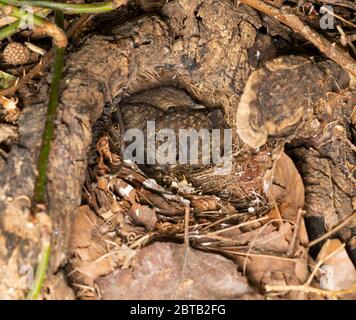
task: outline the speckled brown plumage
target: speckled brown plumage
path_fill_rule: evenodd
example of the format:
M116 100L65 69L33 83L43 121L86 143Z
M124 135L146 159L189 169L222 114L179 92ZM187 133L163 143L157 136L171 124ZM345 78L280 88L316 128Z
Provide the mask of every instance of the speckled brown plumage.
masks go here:
M209 129L220 128L224 128L224 118L221 110L208 109L203 106L198 104L186 93L182 90L171 87L162 87L143 92L127 98L120 102L120 106L126 130L136 128L144 131L146 127L147 121L155 121L157 130L164 129L173 129L176 133L180 129L194 129L199 130L203 128Z
M199 104L198 104L183 90L176 88L168 86L169 87L160 87L138 93L123 100L123 104L146 104L152 107L154 107L163 111L168 111L171 109L201 109L205 107Z
M222 129L226 128L223 112L219 109L209 109L197 103L184 91L173 87L161 87L146 91L127 98L120 102L119 106L122 114L125 130L134 129L140 129L146 138L149 134L147 127L147 121L154 121L155 127L155 134L162 129L169 129L173 130L176 136L176 141L179 142L179 129L189 130L193 129L198 132L202 129ZM145 165L141 168L159 181L167 174L173 174L173 167L175 173L186 171L189 169L200 170L204 167L201 163L202 159L201 150L198 151L199 164L191 166L183 165L167 166L169 165ZM156 141L156 149L163 143Z

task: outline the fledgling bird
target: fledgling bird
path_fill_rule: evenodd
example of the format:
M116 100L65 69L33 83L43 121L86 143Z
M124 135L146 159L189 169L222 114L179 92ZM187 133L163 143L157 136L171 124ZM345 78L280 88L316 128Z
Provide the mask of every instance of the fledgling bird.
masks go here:
M150 133L147 129L147 121L153 121L155 126L155 132L152 134L156 134L162 129L171 129L175 134L177 140L174 141L178 158L179 140L180 129L189 131L193 129L198 132L202 129L207 129L210 133L212 129L222 129L226 128L223 112L218 109L208 109L197 103L186 93L183 90L171 87L161 87L137 94L120 101L119 107L122 115L125 131L131 129L137 129L141 130L146 138ZM193 165L170 165L160 163L156 165L148 165L146 164L140 167L152 177L160 181L166 175L172 173L172 169L177 170L182 173L186 170L198 170L203 168L202 153L202 139L199 137L198 163ZM156 141L155 145L156 149L165 142ZM145 156L147 152L145 144Z

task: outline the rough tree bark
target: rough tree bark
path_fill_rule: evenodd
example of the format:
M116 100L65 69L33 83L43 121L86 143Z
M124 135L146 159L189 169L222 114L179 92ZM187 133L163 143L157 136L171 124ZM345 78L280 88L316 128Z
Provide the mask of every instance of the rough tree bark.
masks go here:
M152 15L139 18L113 30L113 36L95 36L86 41L79 51L69 56L66 63L55 133L50 156L47 191L48 213L52 222L52 252L48 276L50 281L55 278L54 273L65 263L73 213L81 201L81 191L87 163L87 152L92 140L92 126L102 112L105 105L110 104L115 97L122 97L158 86L163 83L183 88L196 101L204 101L204 105L214 108L222 108L232 125L243 89L252 69L248 53L255 43L257 29L261 27L261 22L256 12L244 5L236 6L229 1L201 0L178 0L167 3L162 10L164 19ZM49 73L41 82L34 102L23 109L18 122L18 140L10 144L8 152L0 166L0 298L22 299L26 291L23 286L24 266L35 268L41 244L41 220L31 216L30 209L36 175L36 161L39 153L50 80Z

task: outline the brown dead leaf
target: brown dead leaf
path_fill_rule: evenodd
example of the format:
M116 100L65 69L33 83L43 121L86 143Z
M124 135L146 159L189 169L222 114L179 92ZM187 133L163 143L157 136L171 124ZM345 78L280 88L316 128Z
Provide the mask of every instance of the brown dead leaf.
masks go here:
M121 162L120 157L115 154L111 152L110 148L109 139L107 136L104 136L100 138L96 144L96 149L99 155L98 159L97 157L97 162L96 171L98 175L102 175L110 172L110 168L107 164L114 167L119 165Z
M295 258L289 258L281 256L275 256L267 254L246 254L240 255L235 258L239 265L243 265L246 264L246 273L251 280L258 285L263 285L268 284L267 275L273 279L273 274L281 274L286 276L280 285L293 284L302 284L307 280L308 274L308 265L307 263L308 255L306 250L302 248L298 251ZM294 279L292 282L287 279Z
M96 260L107 253L104 247L101 246L97 241L94 236L95 231L99 226L102 220L91 210L86 206L82 206L77 211L75 215L72 227L72 234L70 246L71 256L72 256L71 263L74 270L75 278L87 285L92 285L95 278L102 274L106 274L112 271L112 267L107 260L103 260L99 263L95 263Z
M296 222L299 209L302 209L304 205L304 186L301 177L292 160L282 151L277 151L274 157L273 167L266 172L264 179L264 190L271 204L278 204L279 211L283 219L284 219Z
M128 201L132 204L135 204L137 199L136 190L129 184L122 180L117 180L117 181L114 185L114 189L117 194L118 194L123 198Z
M139 251L135 264L129 269L121 270L96 280L103 299L111 300L116 299L122 300L131 299L225 299L243 299L247 294L249 298L260 298L248 284L246 279L237 272L236 265L231 261L219 255L207 253L192 249L186 250L184 245L170 243L157 242Z
M271 232L265 234L259 235L256 239L254 243L254 248L256 248L267 252L268 251L283 253L287 252L293 232L292 225L287 222L279 225L278 228Z
M165 199L162 195L158 194L157 194L146 189L142 188L138 194L141 203L145 203L149 204L155 208L157 213L167 216L180 216L184 214L184 206L180 203L174 200L176 200L173 196L171 200L169 200ZM166 194L167 198L169 197Z
M136 252L119 243L109 246L104 237L99 235L99 230L102 226L103 222L88 206L82 206L77 211L74 218L72 229L72 236L70 244L71 259L70 259L72 270L71 275L76 283L92 286L95 279L100 276L105 275L111 272L118 266L127 266Z
M333 255L322 264L321 268L323 273L320 279L320 287L324 289L336 291L337 290L346 290L355 287L355 291L353 293L345 295L344 298L349 299L356 299L356 271L354 266L347 253L345 248L341 248L342 244L340 240L336 239L331 239L326 242L323 246L317 258L317 261L321 261L326 258L335 251L338 250L338 252Z
M235 228L231 229L227 228L229 230L220 232L219 233L220 236L226 238L226 240L231 239L235 245L247 245L253 241L253 239L254 239L260 235L262 236L272 232L275 228L271 223L264 228L262 230L260 224L257 228L245 232L241 232L243 228Z
M190 200L190 203L193 208L199 212L210 211L218 211L220 208L219 198L218 198L214 196L192 196Z
M73 290L68 285L66 277L63 272L59 272L55 275L52 275L45 281L43 290L42 291L43 299L46 300L75 300L75 296Z
M230 246L234 245L243 246L248 246L252 251L257 250L260 252L269 252L280 253L284 254L288 251L290 243L293 233L293 228L291 224L287 222L276 225L269 223L252 230L242 233L240 228L232 229L224 232L220 232L219 235L225 239L224 246Z
M133 204L129 211L128 210L128 215L132 218L135 224L141 225L143 226L149 231L153 230L157 222L157 217L154 209L151 208L147 206L137 204Z

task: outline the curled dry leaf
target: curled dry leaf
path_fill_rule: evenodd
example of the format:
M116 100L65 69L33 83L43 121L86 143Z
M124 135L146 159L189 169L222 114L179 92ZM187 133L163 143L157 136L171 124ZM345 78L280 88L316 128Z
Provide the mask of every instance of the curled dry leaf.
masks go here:
M342 244L340 240L336 239L331 239L326 242L323 246L318 256L317 261L321 261L326 260L321 267L322 273L320 280L320 287L324 289L336 291L337 290L345 290L354 288L354 292L349 294L344 295L343 298L356 300L356 271L354 266L347 253L345 248L341 248ZM330 255L337 250L339 251L327 259L326 258Z
M109 140L107 136L105 136L100 138L96 144L96 151L98 152L99 156L97 159L98 164L97 162L96 170L99 176L100 175L110 172L110 169L106 164L107 161L110 165L111 164L113 163L113 156L110 150Z
M139 198L142 203L146 203L151 205L155 208L157 213L167 216L180 216L184 214L184 207L178 200L175 195L167 194L163 198L163 195L157 194L146 189L141 189L139 193Z
M192 196L190 200L191 205L195 210L199 212L210 211L216 211L220 209L221 207L219 198L214 196Z
M44 20L41 26L37 26L37 27L33 29L37 32L41 33L42 32L49 36L53 38L53 41L55 45L59 48L64 48L67 46L68 42L65 32L60 28L56 25L45 20Z
M120 300L133 299L229 299L260 298L248 284L246 278L237 272L236 265L231 261L221 256L191 249L186 250L184 245L157 242L140 250L134 263L130 269L119 270L107 276L99 278L96 281L103 299L116 299Z
M133 204L129 211L128 210L128 215L132 218L135 224L141 225L143 226L149 231L153 230L157 222L157 217L154 209L151 209L150 207L142 205L137 204Z
M114 243L111 238L107 238L99 232L103 224L103 220L98 217L88 206L82 206L76 211L72 228L72 235L70 244L71 268L70 274L76 283L92 286L95 279L100 276L108 274L118 267L127 267L132 259L135 255L135 251L128 248L122 244L118 238Z
M289 258L281 256L276 256L267 254L240 254L235 256L235 261L241 266L246 266L246 274L251 281L256 285L263 286L267 284L290 285L299 285L304 283L307 279L309 274L308 269L308 253L304 248L300 247L296 253L294 258Z
M276 226L271 224L264 225L253 230L246 232L241 232L240 228L233 229L229 231L224 232L220 232L219 235L225 238L224 246L234 245L243 246L247 246L253 251L263 252L270 253L286 253L289 247L289 244L292 237L293 232L293 228L290 223L286 222Z
M349 79L345 71L334 63L330 61L317 64L303 57L291 56L287 57L282 57L266 63L264 67L252 72L249 77L238 107L236 119L237 132L243 141L248 145L254 148L258 148L265 144L269 136L274 137L287 137L294 133L301 122L314 107L311 103L325 97L328 91L336 90L335 85L336 81L340 89L348 85Z
M266 172L264 179L264 190L270 203L279 205L279 210L283 219L291 220L295 222L299 210L303 208L304 204L304 186L301 178L292 160L282 151L277 151L274 155L274 160L273 167Z
M0 105L1 103L0 112L0 119L3 118L6 122L10 122L10 123L14 122L18 119L19 115L19 110L17 107L18 99L13 99L7 98L3 96L0 96Z
M122 180L118 180L117 183L114 184L114 190L124 199L130 202L132 205L137 203L136 202L137 196L136 191L131 185Z
M183 194L191 194L195 192L196 190L194 186L190 183L186 182L188 181L184 179L181 181L174 181L171 183L171 187L172 189L176 189L178 193Z

